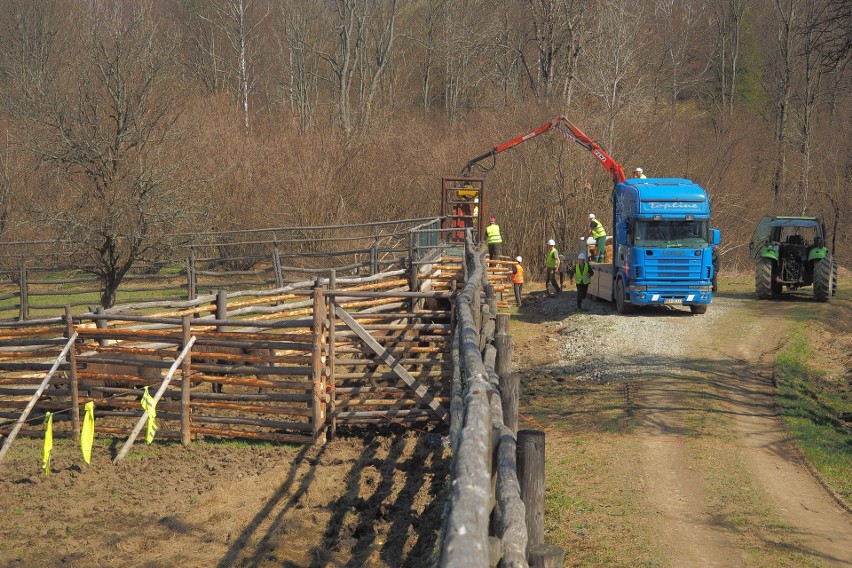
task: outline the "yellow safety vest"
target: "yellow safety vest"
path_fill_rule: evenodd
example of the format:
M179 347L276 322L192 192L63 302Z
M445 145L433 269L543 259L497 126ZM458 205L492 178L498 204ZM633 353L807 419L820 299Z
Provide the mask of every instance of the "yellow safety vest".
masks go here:
M546 258L546 267L554 269L557 268L559 256L558 250L554 247L552 250L548 251Z
M486 235L487 237L486 242L489 244L497 244L502 243L502 239L499 226L495 223L492 223L487 226L486 231Z
M595 225L592 231L592 237L596 239L606 236L606 232L603 226L597 219L593 219L592 222Z
M580 263L575 264L575 276L574 274L576 284L589 284L591 280L589 272L590 267L588 263L583 263L582 270L580 267Z

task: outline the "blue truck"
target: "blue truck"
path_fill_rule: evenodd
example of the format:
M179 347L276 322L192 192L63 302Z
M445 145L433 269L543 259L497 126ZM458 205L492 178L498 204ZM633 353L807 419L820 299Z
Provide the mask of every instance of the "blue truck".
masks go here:
M718 229L710 228L710 205L706 192L697 184L687 179L669 178L620 179L613 189L612 248L611 262L592 264L595 271L589 286L589 295L616 303L618 313L629 313L635 306L656 305L671 305L688 306L693 314L704 314L712 298L714 274L713 247L719 244L720 236Z
M554 130L588 150L599 164L609 172L615 185L612 196L613 220L609 228L614 233L612 258L610 263L593 263L595 273L592 277L588 292L592 296L615 302L619 313L629 313L634 306L655 305L687 305L693 313L704 314L711 301L715 279L713 249L719 244L720 232L710 228L710 205L706 192L691 180L672 178L643 178L627 179L622 166L597 143L562 115L471 159L463 168L461 182L470 177L475 167L487 174L495 165L497 155L541 134Z

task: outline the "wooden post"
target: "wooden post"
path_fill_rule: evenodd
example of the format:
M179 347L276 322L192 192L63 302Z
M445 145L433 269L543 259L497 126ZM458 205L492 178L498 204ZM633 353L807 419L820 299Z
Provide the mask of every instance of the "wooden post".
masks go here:
M505 375L509 375L512 371L512 361L513 347L511 335L509 333L509 314L497 314L495 341L495 346L497 350L497 358L495 366L495 371L501 378Z
M325 366L328 372L327 381L329 394L328 413L330 420L329 438L333 440L336 434L336 418L335 414L336 408L335 350L336 336L336 316L335 312L336 300L334 295L328 297L327 307L328 325L328 357ZM330 270L329 286L331 290L336 290L336 270Z
M499 375L500 384L501 400L504 422L507 428L511 430L513 434L517 435L519 415L519 393L520 375L512 373L505 375Z
M191 440L191 382L190 378L191 372L191 361L192 357L190 351L183 360L181 370L181 443L186 446L190 444ZM191 335L191 315L184 315L182 319L182 349L188 345Z
M326 405L324 400L325 392L323 361L324 349L323 343L325 338L323 331L324 323L326 318L324 292L321 278L317 278L313 292L313 313L312 336L313 343L312 360L312 379L313 383L312 404L313 435L315 443L324 443L326 439L325 417Z
M95 323L97 329L105 329L109 326L105 319L97 319ZM100 315L105 315L105 310L103 306L97 306L95 310L95 314ZM108 344L108 339L102 338L98 340L100 346L103 347Z
M80 433L79 396L79 390L78 379L76 371L76 345L72 345L70 349L67 357L70 367L69 372L69 376L71 395L71 413L73 438L75 441L79 440ZM65 306L65 316L67 327L67 337L71 337L74 333L73 317L70 306Z
M19 285L20 296L19 315L19 320L22 321L28 319L28 288L27 275L26 260L22 259L20 268Z
M565 552L563 548L557 546L545 544L530 545L529 560L529 568L562 568L564 564L564 560Z
M492 317L498 313L497 308L497 300L493 285L489 284L484 287L485 293L485 301L489 306Z
M190 255L187 260L187 300L193 300L197 298L196 262L195 249L191 247L190 251Z
M528 532L528 544L530 548L535 545L544 543L544 500L545 432L537 430L520 430L518 434L518 474L521 498L526 508L526 524Z
M273 267L275 275L276 288L283 288L284 285L283 274L280 256L280 252L278 246L277 240L274 240L273 245Z
M370 275L374 275L378 273L378 253L377 248L378 244L375 238L370 249Z
M226 290L217 290L216 307L216 320L227 320L227 294ZM215 330L220 332L225 330L225 326L219 324Z

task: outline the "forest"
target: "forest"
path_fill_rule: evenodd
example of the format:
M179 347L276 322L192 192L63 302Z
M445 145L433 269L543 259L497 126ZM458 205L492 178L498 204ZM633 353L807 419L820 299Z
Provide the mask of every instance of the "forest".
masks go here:
M61 243L72 262L121 277L139 260L168 257L182 234L237 229L354 223L439 215L441 176L456 176L470 158L562 114L602 145L628 172L640 165L649 177L685 177L700 183L711 195L714 225L722 230L722 270L751 271L747 241L762 214L822 216L839 265L850 267L852 143L852 4L846 0L261 0L0 0L0 243L16 241ZM570 248L583 233L589 212L605 219L610 213L611 178L584 149L552 132L499 155L486 176L489 200L486 209L503 227L506 254L523 254L537 277L548 238Z

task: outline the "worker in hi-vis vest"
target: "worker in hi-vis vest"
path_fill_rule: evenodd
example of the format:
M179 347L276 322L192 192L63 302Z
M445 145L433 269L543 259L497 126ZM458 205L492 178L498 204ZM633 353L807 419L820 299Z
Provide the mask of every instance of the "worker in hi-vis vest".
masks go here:
M559 271L560 263L559 253L555 246L555 241L551 239L547 241L548 250L545 259L546 275L545 290L548 296L552 297L558 294L561 290L561 286L557 283L556 274ZM551 283L553 287L553 293L550 289Z
M522 287L524 282L524 270L521 264L523 260L521 256L517 256L515 260L516 261L512 268L512 272L511 277L513 284L514 293L517 304L520 308L521 302Z
M489 259L496 261L500 253L500 246L503 241L501 234L500 228L494 217L491 217L488 225L486 228L486 241L488 248Z
M602 224L596 219L595 214L591 213L590 212L589 217L590 222L589 229L585 236L586 240L590 236L594 238L596 242L596 255L594 260L597 262L604 262L606 253L605 251L606 243L606 232Z
M569 276L573 276L577 290L577 296L576 305L578 310L582 309L582 301L587 295L588 287L591 281L591 276L595 273L591 266L587 261L586 254L581 252L578 256L577 261L568 272Z

